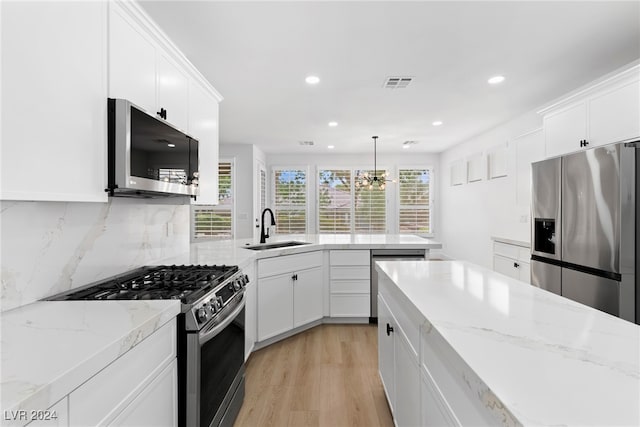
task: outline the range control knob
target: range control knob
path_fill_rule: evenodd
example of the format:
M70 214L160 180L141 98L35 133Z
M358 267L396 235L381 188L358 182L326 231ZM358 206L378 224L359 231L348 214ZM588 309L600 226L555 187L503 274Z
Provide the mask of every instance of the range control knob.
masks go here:
M242 284L240 279L236 279L233 284L234 288L236 291L241 289L242 288Z
M214 307L215 311L219 311L222 307L222 298L220 297L215 298L217 299L212 300L212 303Z
M248 283L249 283L249 279L248 275L243 275L243 286L245 286L245 288Z
M212 302L211 300L208 304L206 304L203 306L209 315L210 316L214 315L216 312L217 311L215 307Z
M208 319L209 315L203 306L203 307L198 309L197 312L197 318L200 322L204 322Z

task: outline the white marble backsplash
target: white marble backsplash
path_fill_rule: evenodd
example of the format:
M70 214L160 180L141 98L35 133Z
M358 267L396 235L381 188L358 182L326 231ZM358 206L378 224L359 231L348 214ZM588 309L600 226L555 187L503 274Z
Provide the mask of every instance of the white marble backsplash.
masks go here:
M69 289L79 287L98 280L189 251L189 222L190 208L188 204L164 204L155 200L113 198L107 203L33 202L0 202L1 250L0 256L1 270L0 309L5 311Z

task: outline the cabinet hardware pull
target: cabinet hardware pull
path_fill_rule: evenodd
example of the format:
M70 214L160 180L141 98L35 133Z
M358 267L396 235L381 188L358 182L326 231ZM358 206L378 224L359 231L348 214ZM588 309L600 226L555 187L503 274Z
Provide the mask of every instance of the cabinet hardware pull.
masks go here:
M158 113L157 111L157 115L158 115L162 118L166 120L167 116L167 110L163 108L162 107Z
M295 281L299 279L298 278L297 274L294 274L294 276L293 274L291 278L293 278L291 279Z
M389 337L391 333L394 332L394 328L388 323L386 325L386 332Z
M519 266L519 264L515 262L514 262L513 266L516 268L520 267Z

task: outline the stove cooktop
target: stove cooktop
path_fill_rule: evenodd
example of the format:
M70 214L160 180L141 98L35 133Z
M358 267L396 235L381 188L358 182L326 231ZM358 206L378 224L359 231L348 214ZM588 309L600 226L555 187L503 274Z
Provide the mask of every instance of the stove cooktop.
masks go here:
M193 303L239 271L238 266L217 266L187 265L177 266L168 266L144 267L107 279L67 293L52 297L51 300L140 300L163 299L180 299L184 305Z

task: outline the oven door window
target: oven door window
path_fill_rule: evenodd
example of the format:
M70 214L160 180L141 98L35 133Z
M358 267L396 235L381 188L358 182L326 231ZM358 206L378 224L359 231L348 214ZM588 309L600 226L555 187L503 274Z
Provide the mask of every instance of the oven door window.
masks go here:
M245 309L243 309L233 322L216 336L202 345L201 350L200 383L200 427L209 427L217 413L236 376L244 363Z

